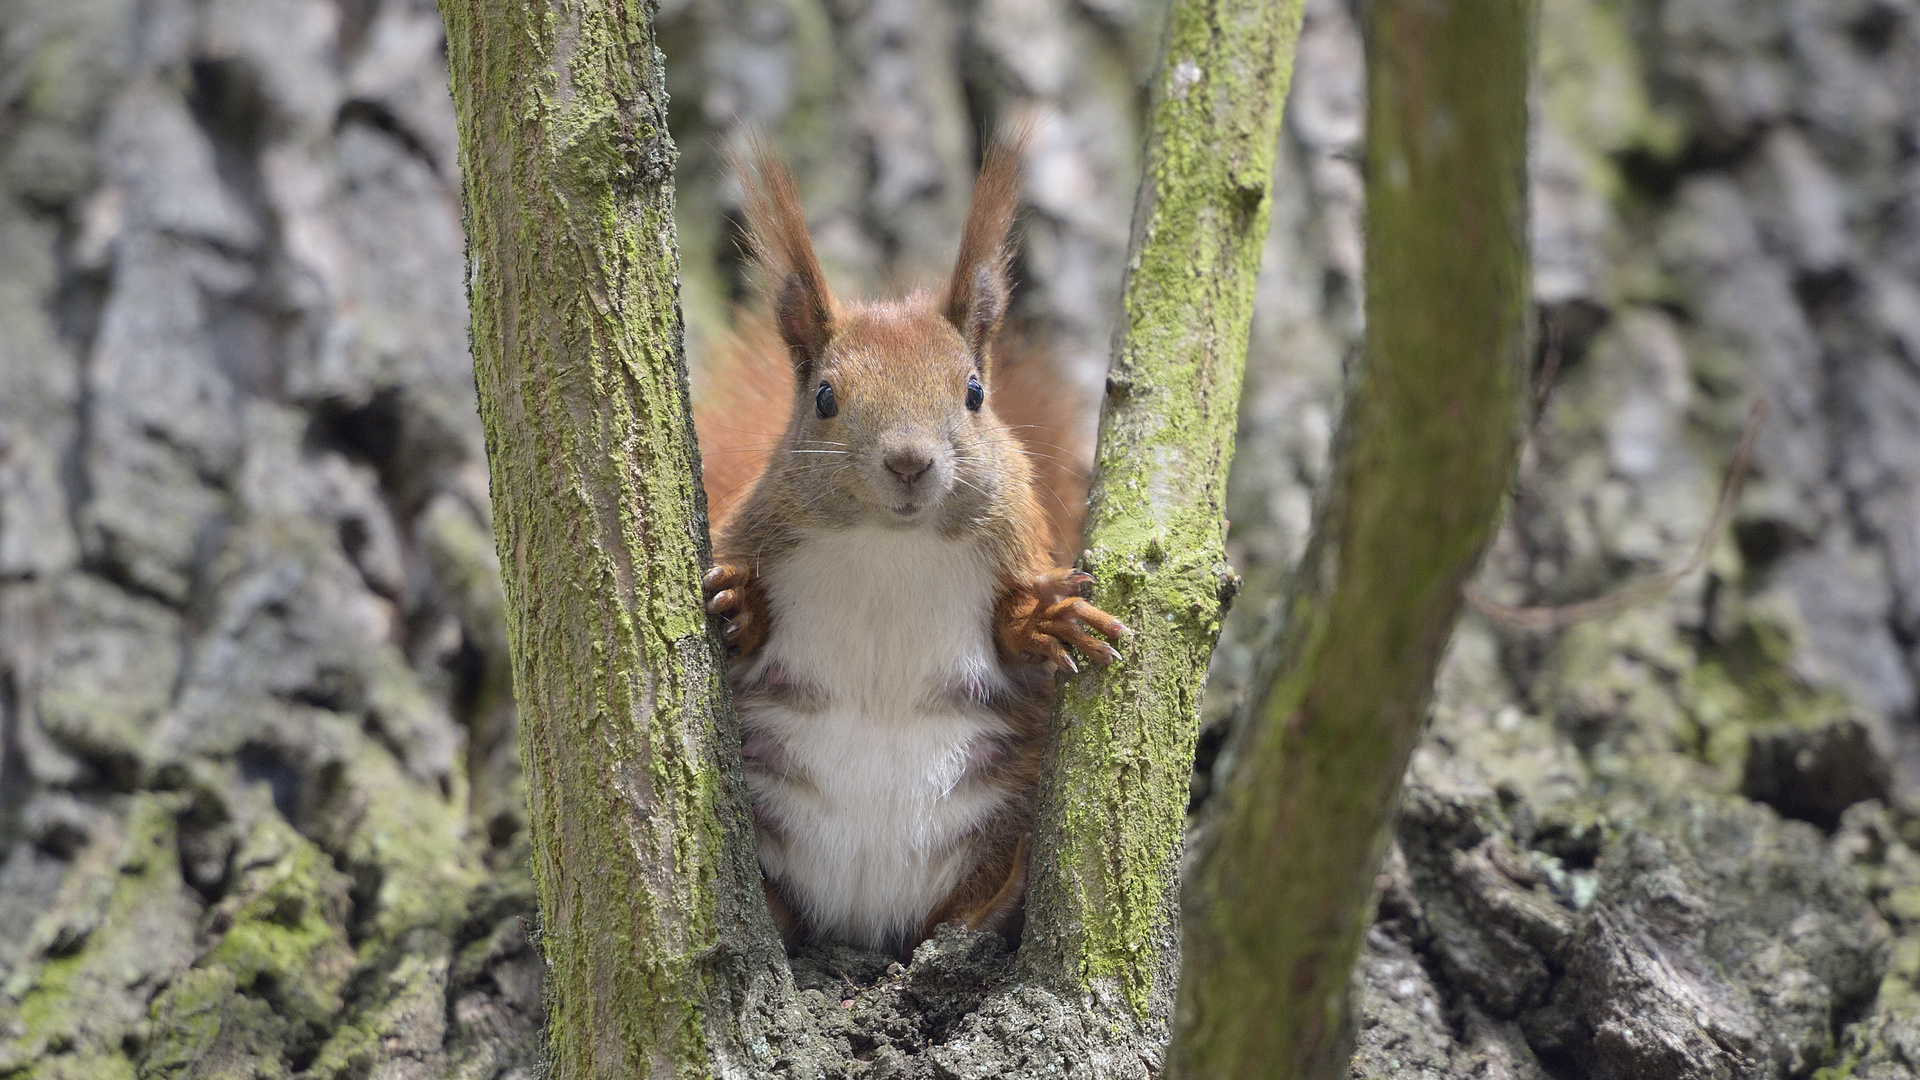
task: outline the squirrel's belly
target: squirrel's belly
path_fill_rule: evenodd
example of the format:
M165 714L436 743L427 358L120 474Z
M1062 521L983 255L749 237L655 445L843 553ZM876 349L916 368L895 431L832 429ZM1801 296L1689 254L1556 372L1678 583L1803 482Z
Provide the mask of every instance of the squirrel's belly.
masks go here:
M986 750L1009 734L1009 724L983 703L1008 686L990 639L996 571L976 546L916 529L857 528L813 535L763 571L774 631L741 682L740 707L764 867L815 934L883 949L916 932L935 906L974 868L972 836L1020 794L997 788L970 772Z
M973 867L977 855L971 840L1016 794L983 782L968 773L981 744L999 737L1006 727L997 717L935 712L915 716L909 724L880 722L858 710L827 708L802 713L775 706L742 710L743 729L758 760L750 761L748 779L758 824L760 862L813 933L869 948L890 948L919 930L927 917Z

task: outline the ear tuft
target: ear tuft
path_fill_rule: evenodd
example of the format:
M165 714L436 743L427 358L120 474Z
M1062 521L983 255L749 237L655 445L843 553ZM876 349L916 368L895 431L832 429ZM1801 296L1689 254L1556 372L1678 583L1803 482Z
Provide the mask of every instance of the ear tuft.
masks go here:
M984 366L992 338L1006 312L1010 290L1008 279L1012 253L1009 239L1020 192L1020 161L1032 136L1032 128L1022 124L995 137L988 146L974 190L958 257L948 285L945 316L964 338L977 366Z
M742 184L747 222L747 239L753 259L759 264L766 287L771 289L776 324L787 346L800 384L807 384L832 334L836 308L809 236L795 180L760 135L748 136L752 159L750 165L729 148L726 152L728 163Z

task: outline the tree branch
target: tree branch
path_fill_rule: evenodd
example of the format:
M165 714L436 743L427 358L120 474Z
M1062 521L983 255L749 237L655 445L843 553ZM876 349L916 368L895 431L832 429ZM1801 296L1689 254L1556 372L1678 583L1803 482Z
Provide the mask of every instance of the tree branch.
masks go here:
M1108 380L1086 550L1080 562L1098 578L1097 603L1135 628L1124 662L1066 684L1051 727L1034 856L1024 959L1038 976L1123 999L1135 1014L1164 1013L1171 988L1177 860L1207 662L1236 583L1224 559L1224 496L1254 292L1271 206L1269 187L1301 15L1300 0L1174 0L1162 68L1156 78L1143 181L1136 207L1121 336Z
M1368 227L1366 360L1343 418L1332 485L1284 608L1285 632L1228 752L1231 772L1207 811L1185 895L1182 981L1169 1076L1329 1078L1345 1076L1351 1043L1349 979L1371 911L1374 884L1403 773L1423 725L1436 671L1462 603L1462 586L1481 559L1512 476L1523 410L1529 305L1526 190L1527 96L1533 21L1530 0L1377 0L1369 6Z

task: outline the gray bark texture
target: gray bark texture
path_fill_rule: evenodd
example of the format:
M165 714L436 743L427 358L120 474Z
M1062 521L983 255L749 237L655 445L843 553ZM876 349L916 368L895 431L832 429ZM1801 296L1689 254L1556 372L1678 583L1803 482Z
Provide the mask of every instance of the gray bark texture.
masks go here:
M437 11L415 0L0 0L0 1077L530 1077L543 1013L505 635L467 333L454 129ZM1750 400L1773 403L1746 490L1709 566L1658 602L1548 634L1468 618L1456 634L1406 795L1360 971L1356 1078L1920 1077L1920 500L1920 12L1897 0L1543 0L1532 175L1541 369L1554 377L1481 588L1511 604L1582 600L1679 562L1704 527ZM1140 89L1159 42L1158 6L1138 0L680 0L659 12L677 143L683 293L695 355L741 296L734 198L714 151L757 123L796 164L836 284L866 289L937 271L956 235L979 128L999 118L1049 116L1032 153L1016 329L1046 342L1091 389L1104 374L1139 163ZM1248 578L1211 677L1196 794L1203 799L1281 585L1303 542L1360 319L1362 61L1352 16L1337 0L1311 0L1294 83L1229 497L1233 562ZM774 1046L769 1075L1146 1077L1160 1052L1089 1023L1081 1001L1003 982L1013 965L990 941L946 934L910 966L825 950L794 964L805 1045Z

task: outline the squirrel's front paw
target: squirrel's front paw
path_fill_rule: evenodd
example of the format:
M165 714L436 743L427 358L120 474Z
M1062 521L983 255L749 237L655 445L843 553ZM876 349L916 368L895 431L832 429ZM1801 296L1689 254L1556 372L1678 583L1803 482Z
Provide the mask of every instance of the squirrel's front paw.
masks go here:
M1036 662L1048 662L1074 673L1080 670L1065 646L1072 645L1099 663L1108 664L1121 657L1109 642L1118 641L1128 630L1119 620L1092 605L1085 597L1093 582L1092 576L1078 569L1062 568L1045 572L1007 590L995 610L995 638L1003 654ZM1107 641L1095 636L1090 630L1104 636Z
M705 606L707 611L720 617L724 622L722 635L732 656L753 654L765 641L769 625L768 613L757 579L749 568L738 564L723 563L716 565L704 575L702 584L707 597Z

